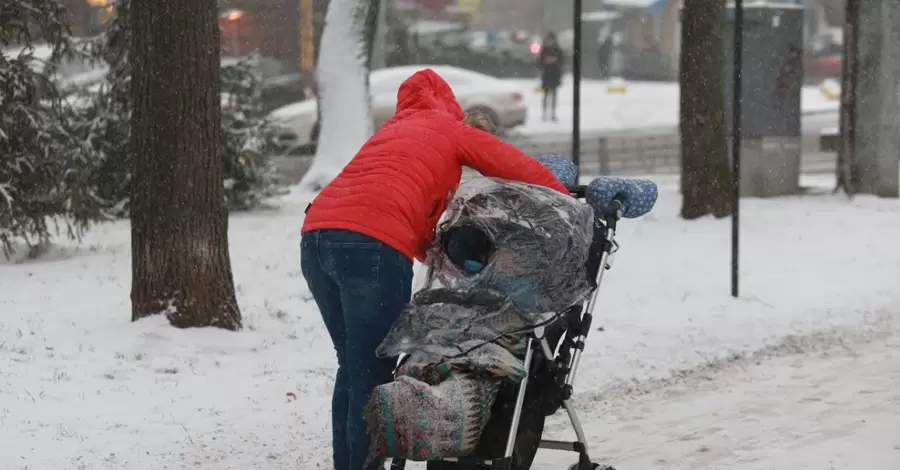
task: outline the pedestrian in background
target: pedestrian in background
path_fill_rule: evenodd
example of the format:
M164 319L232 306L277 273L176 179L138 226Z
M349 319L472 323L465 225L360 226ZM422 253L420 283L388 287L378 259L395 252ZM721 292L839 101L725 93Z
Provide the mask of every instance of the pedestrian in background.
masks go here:
M542 120L547 121L548 104L550 108L551 118L555 122L557 119L556 111L557 105L557 91L561 84L564 54L557 40L557 35L553 32L548 32L542 42L538 60L538 65L541 70L541 87L543 92L542 111Z

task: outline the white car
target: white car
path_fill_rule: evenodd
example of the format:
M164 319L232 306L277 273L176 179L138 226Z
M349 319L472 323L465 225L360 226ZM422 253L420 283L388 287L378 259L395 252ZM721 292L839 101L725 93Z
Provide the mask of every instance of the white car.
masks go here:
M491 76L468 70L450 66L435 66L415 65L380 69L370 73L370 90L372 98L372 108L375 127L378 128L395 114L397 92L402 82L418 71L430 67L448 82L461 105L465 111L479 110L485 113L500 131L510 129L525 123L527 111L522 90L517 86ZM286 147L297 148L307 147L316 140L318 132L317 125L317 102L313 99L295 103L276 109L269 114L270 121L281 130L281 140Z

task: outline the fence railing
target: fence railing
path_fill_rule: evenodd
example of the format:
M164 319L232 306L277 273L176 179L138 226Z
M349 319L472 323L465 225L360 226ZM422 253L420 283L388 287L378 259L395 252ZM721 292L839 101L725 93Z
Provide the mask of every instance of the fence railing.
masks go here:
M628 175L674 174L680 172L680 157L681 145L678 131L671 129L612 132L582 138L580 144L581 170L583 174ZM811 133L801 137L801 173L822 173L833 172L836 164L836 155L832 152L825 152L820 149L818 134ZM563 135L549 137L543 136L534 138L522 137L510 138L511 142L528 154L534 156L550 153L571 155L571 142Z

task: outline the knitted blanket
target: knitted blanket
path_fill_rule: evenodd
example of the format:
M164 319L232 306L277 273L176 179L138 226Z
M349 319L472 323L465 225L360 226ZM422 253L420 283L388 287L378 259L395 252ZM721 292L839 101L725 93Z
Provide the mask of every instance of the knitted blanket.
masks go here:
M369 460L388 457L398 457L416 461L471 455L477 445L482 431L490 416L490 411L501 382L519 383L525 375L522 361L498 344L487 344L476 349L464 357L454 358L438 364L429 364L422 355L412 354L396 371L394 381L377 387L364 411L371 440Z

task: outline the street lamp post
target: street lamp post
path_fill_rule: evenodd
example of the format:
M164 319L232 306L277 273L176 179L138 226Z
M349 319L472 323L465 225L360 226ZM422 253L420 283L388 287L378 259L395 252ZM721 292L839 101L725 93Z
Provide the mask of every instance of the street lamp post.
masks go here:
M732 117L732 194L731 275L731 293L734 298L739 297L739 225L740 183L742 134L741 122L742 82L743 28L743 0L734 0L733 56Z

